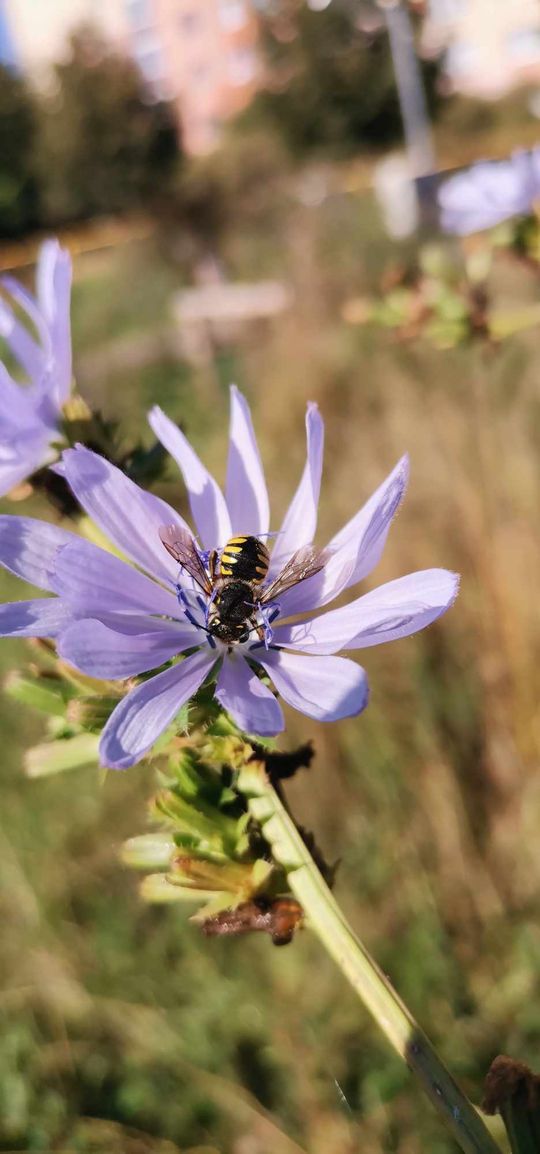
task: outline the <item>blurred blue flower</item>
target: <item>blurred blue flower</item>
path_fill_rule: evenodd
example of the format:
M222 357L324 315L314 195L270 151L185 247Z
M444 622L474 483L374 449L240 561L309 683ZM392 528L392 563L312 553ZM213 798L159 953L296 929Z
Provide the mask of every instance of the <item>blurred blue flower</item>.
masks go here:
M447 232L465 235L490 228L512 216L529 213L534 202L540 195L540 147L527 151L516 151L508 159L500 161L482 161L448 179L440 188L438 192L442 228Z
M0 336L5 342L17 366L17 380L0 362L0 495L4 494L28 477L37 469L56 458L50 444L60 439L61 410L70 393L72 376L70 318L71 261L68 253L53 239L41 245L36 276L36 297L32 296L16 279L6 276L0 281L9 298L0 297ZM27 324L20 319L21 311Z
M167 503L138 487L107 460L82 446L65 451L61 468L78 502L122 555L138 567L58 527L20 517L0 516L0 563L24 579L56 594L56 598L0 605L0 635L57 637L59 655L80 671L97 678L122 680L168 666L131 689L110 715L100 741L102 764L120 769L138 762L210 674L217 674L215 696L243 731L264 737L284 730L282 708L273 692L257 674L258 666L269 676L282 700L315 720L331 721L361 713L368 701L366 672L352 660L335 655L341 650L356 650L413 634L435 620L452 604L457 592L458 576L440 568L417 572L384 585L339 608L315 617L322 607L368 575L380 559L392 519L404 495L409 464L405 456L369 500L331 541L323 569L279 595L265 644L258 635L268 624L261 613L260 629L249 628L247 639L225 645L207 630L209 598L165 549L160 535L167 526L193 537L186 523ZM233 535L269 536L269 500L249 409L243 396L233 387L227 480L224 494L179 429L156 407L149 416L152 428L179 465L186 484L202 563L207 563L203 550L222 549ZM272 581L296 551L310 545L315 535L322 466L324 426L316 405L307 406L307 460L300 482L275 539L266 583Z

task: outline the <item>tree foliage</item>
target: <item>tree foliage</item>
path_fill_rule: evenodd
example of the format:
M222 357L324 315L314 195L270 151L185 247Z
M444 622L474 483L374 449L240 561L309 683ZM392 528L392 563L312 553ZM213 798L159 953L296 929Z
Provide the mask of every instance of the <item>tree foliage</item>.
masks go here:
M275 0L262 21L264 47L267 64L267 85L255 102L254 115L272 118L293 151L320 149L343 153L362 146L381 146L398 137L401 132L401 119L388 40L383 28L374 23L374 5L332 3L325 11L312 11L304 0Z
M82 28L72 38L69 58L55 67L56 89L43 106L39 164L43 188L44 212L47 223L52 224L135 208L147 203L153 192L170 179L178 163L178 145L176 125L169 105L150 101L140 74L132 61L114 52L91 28Z
M39 195L34 158L37 128L36 109L32 94L24 80L9 69L0 66L0 236L14 237L35 226L38 220Z

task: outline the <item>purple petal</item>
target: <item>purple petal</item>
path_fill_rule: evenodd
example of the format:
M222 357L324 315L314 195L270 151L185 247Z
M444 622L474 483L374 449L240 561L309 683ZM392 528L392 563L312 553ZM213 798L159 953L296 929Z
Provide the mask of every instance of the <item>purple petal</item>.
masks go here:
M404 496L409 478L409 462L408 455L404 455L390 474L372 495L362 508L331 540L328 547L333 552L351 548L351 543L360 541L354 569L354 581L361 580L370 573L380 559L386 540L390 524Z
M46 319L52 347L52 388L58 404L63 404L70 394L72 378L71 330L70 325L70 305L72 270L70 254L60 246L57 240L48 240L41 247L36 276L37 295L41 313Z
M71 543L77 543L78 539L75 535L51 524L29 518L2 514L0 518L0 564L13 573L32 584L47 591L53 592L54 567L56 558L60 550Z
M69 395L72 370L71 361L70 310L71 267L69 254L55 241L48 241L41 248L37 271L37 300L16 280L9 276L2 278L2 283L14 302L25 312L30 326L21 324L8 303L0 301L0 331L25 374L42 394L42 401L47 401L50 410L58 410ZM38 341L34 335L37 330Z
M329 543L330 557L321 573L297 586L281 598L281 616L290 616L303 612L309 612L328 603L345 589L362 580L372 571L379 561L385 545L390 526L405 493L409 474L409 462L406 454L362 508Z
M7 344L11 353L22 369L25 376L34 383L38 383L41 379L45 370L45 358L42 350L26 328L16 317L14 312L5 300L0 299L0 336Z
M5 438L6 426L16 432L39 424L39 418L36 411L37 407L37 400L31 388L17 384L12 378L3 364L0 364L0 437L3 442Z
M175 617L179 614L178 600L174 594L163 588L125 562L88 541L76 539L56 554L51 588L87 616L100 616L112 611L118 612L141 611L148 614L157 614Z
M8 603L0 605L0 636L39 637L54 638L73 621L73 613L59 598L51 598Z
M14 486L22 482L54 457L54 452L50 447L51 438L54 430L43 421L39 411L40 403L31 393L31 389L16 386L0 364L0 494L8 493Z
M102 764L117 769L127 768L140 760L172 721L180 709L198 689L216 661L215 651L206 647L140 685L126 696L114 710L103 731L100 743L100 756Z
M463 235L489 228L510 217L528 212L540 191L540 175L538 163L538 148L531 151L518 151L504 161L482 161L475 164L469 169L454 175L441 185L438 193L442 228L446 231Z
M253 428L249 407L245 399L236 387L231 386L231 413L229 455L227 470L226 497L231 523L232 534L252 534L256 536L263 536L269 532L269 500L261 460Z
M412 635L433 622L449 608L457 596L459 576L443 569L432 569L414 573L383 585L345 606L326 613L312 621L276 628L274 636L276 644L281 644L310 653L327 654L346 649L362 648Z
M2 277L0 282L16 303L27 316L32 327L36 329L43 356L43 348L48 352L50 344L47 323L33 295L15 278L8 274Z
M269 673L276 688L285 701L294 708L317 721L333 721L358 714L366 707L368 700L368 685L365 671L351 660L339 657L313 657L272 649L262 656L263 650L258 650L252 655Z
M274 736L284 730L284 720L281 708L273 693L256 675L241 655L236 652L225 657L218 679L215 695L223 707L232 717L235 722L244 732L261 736Z
M319 496L322 472L324 441L324 425L316 404L309 403L306 415L307 459L301 480L281 526L272 554L269 577L275 576L292 553L301 547L312 542L316 531Z
M85 510L117 548L150 573L170 584L177 577L179 567L166 551L159 537L159 527L174 522L185 524L166 502L140 488L121 471L96 453L80 446L64 452L62 459L64 474L76 497Z
M195 522L200 540L204 548L211 549L223 546L231 536L231 523L225 500L219 487L204 466L184 435L172 421L156 406L151 411L148 418L153 431L167 450L176 461L183 475L188 493L192 515Z
M200 634L192 627L183 628L170 623L138 618L138 632L124 631L120 619L110 628L98 620L83 620L76 622L62 634L58 648L59 655L82 672L92 677L119 680L158 668L180 652L196 644Z
M128 636L136 636L143 632L170 636L172 630L178 638L180 632L185 639L190 641L186 648L200 644L201 638L199 629L188 622L184 622L137 613L120 613L115 611L108 613L99 612L98 620L112 631Z
M46 463L49 456L48 447L41 441L29 440L26 445L26 452L21 452L16 459L0 461L0 497L5 495L24 481L42 465Z

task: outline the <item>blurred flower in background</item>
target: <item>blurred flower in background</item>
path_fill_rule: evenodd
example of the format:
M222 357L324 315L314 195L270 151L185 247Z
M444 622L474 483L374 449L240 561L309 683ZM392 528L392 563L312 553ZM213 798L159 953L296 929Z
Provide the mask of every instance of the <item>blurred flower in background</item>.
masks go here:
M469 169L452 177L441 186L438 193L442 228L448 232L463 235L488 229L511 217L530 212L536 198L540 196L540 147L527 151L523 150L517 151L504 161L482 161L475 164Z
M70 319L71 262L69 254L54 239L44 243L40 251L36 277L36 297L32 296L14 277L3 277L2 284L9 299L0 299L0 333L15 365L10 372L5 364L0 364L0 494L4 495L27 478L37 469L55 459L53 443L61 439L62 409L70 394L72 374Z

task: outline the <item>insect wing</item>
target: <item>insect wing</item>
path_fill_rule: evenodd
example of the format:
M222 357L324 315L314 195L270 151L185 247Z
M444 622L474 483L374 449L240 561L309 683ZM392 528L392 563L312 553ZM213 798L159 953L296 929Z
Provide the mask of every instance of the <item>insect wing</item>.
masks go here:
M184 529L175 525L161 527L159 531L160 539L169 553L207 595L212 595L212 587L209 577L198 552L194 538Z
M265 604L278 597L291 588L321 571L331 555L330 550L316 550L309 546L304 546L293 554L272 583L264 590L260 600L260 604Z

